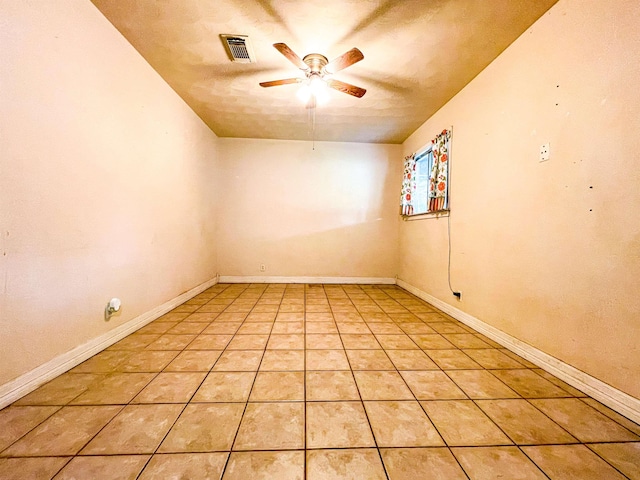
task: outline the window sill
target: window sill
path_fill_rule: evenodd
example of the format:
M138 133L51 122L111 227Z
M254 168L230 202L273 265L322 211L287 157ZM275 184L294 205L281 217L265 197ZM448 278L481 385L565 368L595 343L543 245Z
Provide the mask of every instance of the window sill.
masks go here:
M448 217L450 213L450 210L442 210L435 212L431 212L419 214L409 215L402 215L402 221L410 221L428 219L433 218L444 217Z

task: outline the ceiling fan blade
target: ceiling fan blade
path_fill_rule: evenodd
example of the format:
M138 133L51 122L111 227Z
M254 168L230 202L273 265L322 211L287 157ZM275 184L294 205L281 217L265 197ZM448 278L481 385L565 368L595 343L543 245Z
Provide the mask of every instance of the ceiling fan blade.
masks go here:
M299 56L284 43L275 43L273 46L283 55L290 61L299 68L303 70L307 70L308 66L301 60Z
M335 73L356 63L362 60L364 56L361 51L357 48L353 48L341 56L333 60L328 64L326 65L325 69L331 73Z
M359 87L337 80L332 79L326 81L329 87L350 95L360 98L366 93L366 89Z
M259 86L266 87L270 87L283 85L290 84L298 83L302 81L302 79L298 78L288 78L290 79L285 79L265 82L261 82Z

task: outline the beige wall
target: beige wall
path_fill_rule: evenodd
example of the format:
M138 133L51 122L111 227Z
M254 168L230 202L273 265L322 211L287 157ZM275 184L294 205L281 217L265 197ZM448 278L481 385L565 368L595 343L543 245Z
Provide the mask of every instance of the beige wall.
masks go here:
M397 258L398 201L397 180L401 167L398 162L401 152L401 145L316 142L314 151L311 142L271 140L223 139L219 140L223 200L219 204L220 271L223 275L274 276L395 277ZM268 269L263 273L259 271L260 263Z
M2 61L0 65L0 133L0 208L1 241L0 270L0 385L216 276L216 249L214 216L216 137L88 1L0 2ZM105 324L102 310L113 295L122 298L123 312Z
M638 87L640 76L640 3L635 0L561 0L471 83L419 129L403 144L406 155L422 146L439 131L453 124L452 194L451 198L452 284L463 292L462 302L455 301L447 286L447 219L402 222L400 230L400 278L417 287L635 397L640 397L640 98ZM538 163L539 145L551 143L551 160Z
M606 2L563 0L401 146L325 143L263 140L217 139L88 1L57 1L0 3L2 59L0 66L0 282L0 385L202 283L215 275L392 277L399 271L401 279L628 393L640 398L640 301L637 295L640 273L640 96L635 85L640 77L640 7L635 0ZM397 223L402 153L413 152L450 124L454 127L452 181L452 281L463 293L463 302L454 302L447 285L446 218ZM123 313L105 324L101 312L111 296L123 298ZM551 161L538 163L538 146L551 141Z

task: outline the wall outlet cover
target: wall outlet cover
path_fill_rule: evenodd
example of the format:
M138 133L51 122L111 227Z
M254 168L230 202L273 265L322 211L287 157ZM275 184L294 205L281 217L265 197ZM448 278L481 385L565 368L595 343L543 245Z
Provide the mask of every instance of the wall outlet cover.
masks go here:
M540 146L540 162L544 161L549 160L550 156L550 144L546 143Z

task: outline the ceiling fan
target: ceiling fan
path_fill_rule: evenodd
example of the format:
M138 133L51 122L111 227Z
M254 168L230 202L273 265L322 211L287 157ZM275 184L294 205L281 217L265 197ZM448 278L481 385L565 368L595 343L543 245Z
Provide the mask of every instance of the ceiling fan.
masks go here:
M359 49L353 48L330 62L324 55L313 53L306 55L302 59L284 43L274 43L274 47L305 74L305 78L291 78L259 83L263 87L269 87L299 83L303 83L304 87L300 90L299 94L306 103L307 108L315 108L318 99L326 86L347 94L360 98L366 93L366 89L331 78L333 74L350 66L362 60L364 56Z

